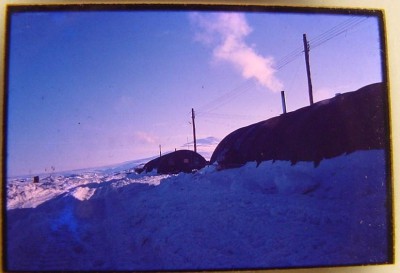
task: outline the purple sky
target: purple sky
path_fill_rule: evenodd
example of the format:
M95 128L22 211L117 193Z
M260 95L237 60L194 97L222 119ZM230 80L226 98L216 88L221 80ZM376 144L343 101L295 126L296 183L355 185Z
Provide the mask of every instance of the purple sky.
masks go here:
M288 112L309 105L302 36L306 32L310 45L310 59L315 102L330 97L340 92L353 91L371 83L382 81L378 16L264 12L223 13L155 11L114 11L70 12L52 11L48 12L18 12L11 14L9 65L7 148L7 167L9 176L40 173L54 166L57 171L105 165L158 155L159 144L164 151L173 150L192 140L191 108L195 109L198 138L214 137L221 139L235 129L278 115L282 112L280 91L285 89Z

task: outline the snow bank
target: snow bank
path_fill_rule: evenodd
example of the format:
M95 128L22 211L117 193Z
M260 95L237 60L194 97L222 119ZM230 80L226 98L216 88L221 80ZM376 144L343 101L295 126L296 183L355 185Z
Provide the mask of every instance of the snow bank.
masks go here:
M284 161L264 162L257 167L255 163L249 163L241 168L219 171L212 165L194 174L162 175L124 173L104 174L92 173L67 177L58 177L37 184L19 181L9 181L7 187L8 204L7 219L7 262L10 270L165 270L244 269L386 263L390 260L389 221L387 217L387 188L385 154L382 150L357 152L328 160L323 160L317 169L310 163L300 162L293 166Z
M88 199L93 195L97 188L106 186L117 187L121 187L133 183L146 183L152 185L158 185L164 176L156 176L156 173L150 173L144 176L135 174L129 171L123 172L111 172L107 171L88 172L81 174L72 174L64 175L58 174L45 177L41 177L39 183L32 183L32 177L21 177L9 180L7 184L7 209L24 208L34 208L43 203L64 194L69 194L80 200Z

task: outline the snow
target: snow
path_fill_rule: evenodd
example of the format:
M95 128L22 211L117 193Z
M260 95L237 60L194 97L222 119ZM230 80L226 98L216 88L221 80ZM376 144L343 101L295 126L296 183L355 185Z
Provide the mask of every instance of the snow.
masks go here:
M240 168L218 171L216 166L209 166L193 174L164 175L132 173L131 169L124 171L109 170L42 177L39 183L33 183L32 177L9 179L7 186L7 264L9 270L184 270L279 268L343 265L380 264L389 262L391 244L389 231L390 221L387 209L388 195L385 151L381 150L360 151L323 161L317 168L310 162L300 162L293 166L287 161L263 162L257 167L254 161Z

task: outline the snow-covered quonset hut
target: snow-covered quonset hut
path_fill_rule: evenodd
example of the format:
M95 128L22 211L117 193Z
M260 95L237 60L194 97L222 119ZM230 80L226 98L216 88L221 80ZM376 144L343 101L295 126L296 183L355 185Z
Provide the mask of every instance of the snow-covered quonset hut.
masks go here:
M321 101L310 106L241 128L231 133L222 140L216 148L211 158L210 163L217 163L223 168L240 166L250 161L256 161L259 165L262 161L271 160L289 160L294 164L299 161L313 161L316 167L325 158L330 158L358 150L387 149L389 144L387 89L383 83L375 83L355 91L337 95L333 98Z
M179 151L172 152L168 154L163 155L160 157L152 160L145 164L143 168L144 171L149 172L156 169L158 174L174 174L182 172L190 173L194 170L198 170L204 168L206 164L206 159L202 156L194 151L188 150L177 150Z

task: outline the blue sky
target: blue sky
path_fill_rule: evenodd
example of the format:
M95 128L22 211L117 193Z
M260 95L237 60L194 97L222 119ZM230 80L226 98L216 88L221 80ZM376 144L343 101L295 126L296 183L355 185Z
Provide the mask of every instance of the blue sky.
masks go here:
M236 129L278 115L282 112L280 90L285 90L288 112L309 105L302 36L305 32L311 43L310 58L315 101L331 97L340 92L352 91L371 83L382 81L378 17L325 14L273 13L261 12L245 13L157 11L67 11L35 12L11 13L9 58L7 142L7 167L9 176L47 172L54 166L58 171L107 165L157 155L160 144L164 152L187 147L185 143L192 140L191 108L195 108L198 139L213 136L220 139ZM330 38L341 25L344 33ZM324 33L319 44L310 41ZM296 58L284 59L291 53L296 53Z

